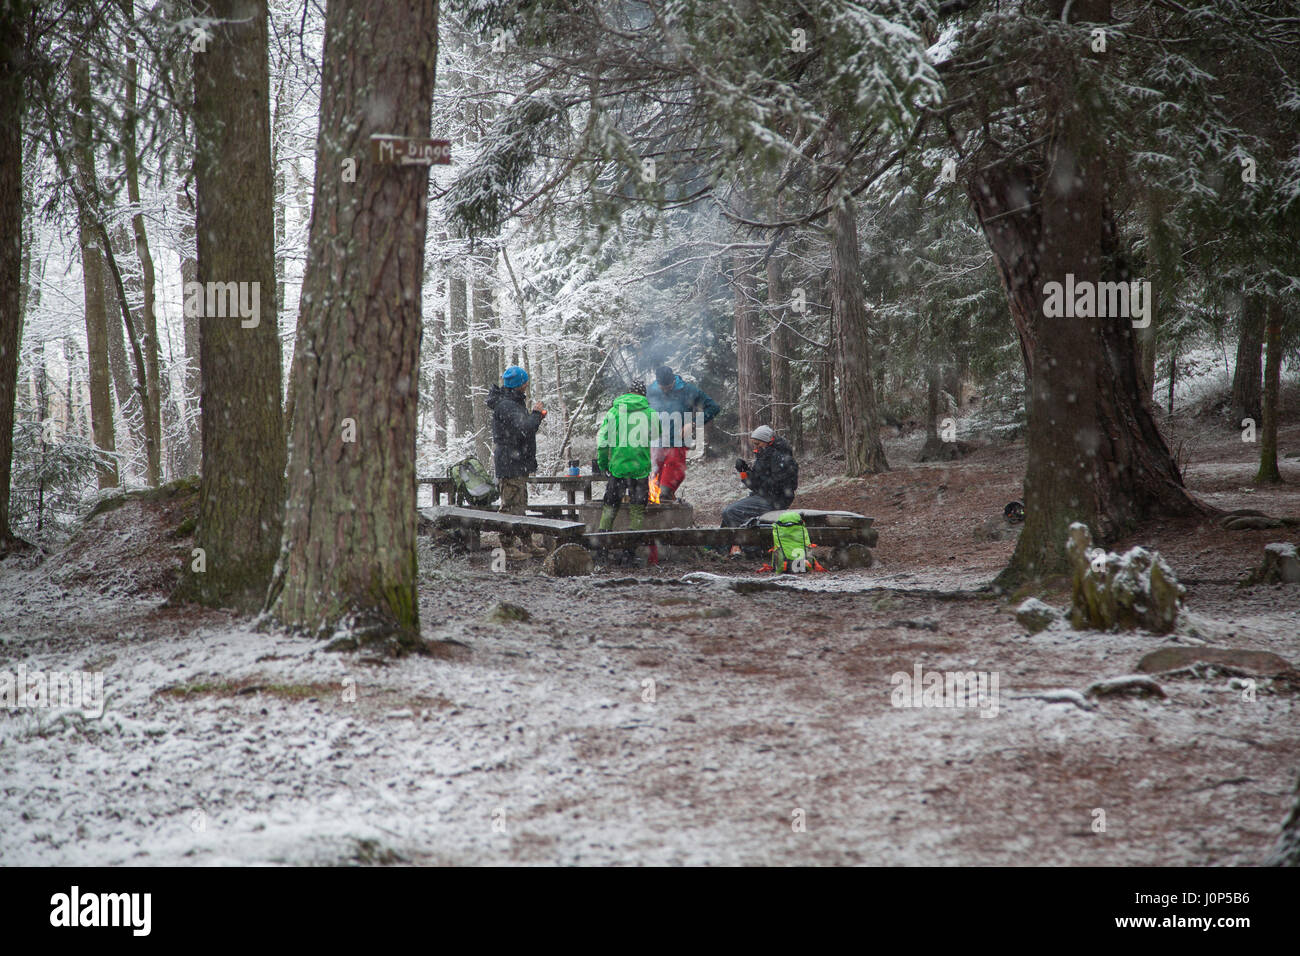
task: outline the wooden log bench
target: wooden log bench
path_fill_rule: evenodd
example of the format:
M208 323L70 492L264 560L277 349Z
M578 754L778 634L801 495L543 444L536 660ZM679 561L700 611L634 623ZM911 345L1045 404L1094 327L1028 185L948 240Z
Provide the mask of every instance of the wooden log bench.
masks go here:
M632 548L653 543L663 545L727 548L733 546L770 548L772 544L772 530L768 527L724 528L708 527L700 528L597 532L582 534L582 543L591 548ZM878 531L868 526L855 527L808 527L809 540L820 547L832 547L850 544L861 544L874 548L878 539Z
M530 502L528 506L529 513L542 517L554 519L565 518L576 520L580 519L579 509L580 505L576 503L572 504L550 503L534 503Z
M467 532L468 546L476 550L479 545L478 536L481 531L497 532L517 536L537 534L560 543L571 541L580 542L586 526L580 522L507 514L495 511L466 508L448 505L423 509L419 512L436 528L457 530Z
M421 510L421 514L433 527L464 532L470 548L479 548L478 534L483 530L517 536L537 534L557 544L573 542L589 548L624 549L656 544L674 546L728 549L733 546L761 548L765 550L772 545L771 523L741 528L701 527L629 531L588 532L583 522L532 516L519 516L488 510L439 505ZM849 512L820 512L808 510L802 512L810 539L818 547L830 549L858 546L872 549L878 542L878 531L871 526L874 519ZM775 520L782 512L768 512L759 520ZM555 504L545 507L549 510L570 508L566 505Z

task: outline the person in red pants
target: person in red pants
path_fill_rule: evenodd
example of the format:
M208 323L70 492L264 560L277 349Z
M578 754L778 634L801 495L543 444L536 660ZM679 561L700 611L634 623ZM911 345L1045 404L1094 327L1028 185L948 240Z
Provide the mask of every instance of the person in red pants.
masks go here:
M656 369L656 381L648 387L646 397L652 409L660 415L660 443L651 449L651 490L658 488L660 502L674 500L686 473L686 455L688 444L693 438L694 424L697 418L706 424L720 412L720 406L697 386L687 383L668 366L664 365Z

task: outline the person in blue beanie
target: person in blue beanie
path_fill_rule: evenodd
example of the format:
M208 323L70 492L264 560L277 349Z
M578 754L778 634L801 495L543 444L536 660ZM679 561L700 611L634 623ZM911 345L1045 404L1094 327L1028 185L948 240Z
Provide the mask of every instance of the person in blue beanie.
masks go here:
M536 433L546 413L541 402L535 402L530 413L526 403L526 386L529 380L528 373L520 366L512 365L503 372L501 385L492 385L486 404L492 411L492 432L494 444L494 469L501 491L499 512L524 516L527 510L527 476L537 470L536 451ZM522 535L519 549L514 548L514 535L502 533L499 539L509 558L519 560L541 555L545 549L532 546L531 535Z

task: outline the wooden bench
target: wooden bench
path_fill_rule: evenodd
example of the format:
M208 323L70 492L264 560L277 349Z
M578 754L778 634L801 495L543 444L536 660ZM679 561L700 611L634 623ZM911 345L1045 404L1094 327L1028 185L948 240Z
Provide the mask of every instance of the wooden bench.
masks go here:
M420 511L436 528L458 527L501 532L509 534L540 534L545 536L566 539L578 538L585 532L585 525L581 522L555 520L546 518L516 515L489 510L473 509L454 506L437 506Z
M596 532L585 533L582 538L587 547L630 548L652 544L729 548L733 545L768 548L772 546L772 531L769 527L722 528L716 527L699 528ZM808 527L809 538L816 545L825 547L858 544L874 547L878 540L878 531L867 526L855 527L824 527Z

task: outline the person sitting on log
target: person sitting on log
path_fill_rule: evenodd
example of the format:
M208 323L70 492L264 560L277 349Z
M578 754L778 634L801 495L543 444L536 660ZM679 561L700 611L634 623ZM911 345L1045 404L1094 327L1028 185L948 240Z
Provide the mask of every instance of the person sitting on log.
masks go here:
M643 528L648 500L648 481L651 469L650 443L659 436L659 419L652 412L645 395L646 386L643 380L634 380L626 393L618 397L604 417L597 436L597 466L611 477L606 482L599 527L601 531L611 531L624 495L628 494L630 506L629 530L637 531Z
M752 463L737 458L735 465L743 484L752 492L749 496L727 506L722 512L721 527L742 527L767 512L787 509L793 501L798 484L798 466L790 446L784 439L777 436L769 426L763 425L755 429L750 436L755 457ZM740 555L742 550L739 546L732 546L730 553L733 557Z

